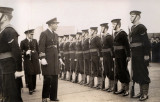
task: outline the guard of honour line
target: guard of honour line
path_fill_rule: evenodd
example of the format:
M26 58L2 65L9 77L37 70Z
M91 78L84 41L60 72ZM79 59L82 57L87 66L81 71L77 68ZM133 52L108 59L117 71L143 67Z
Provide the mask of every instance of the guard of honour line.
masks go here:
M121 28L121 19L114 19L111 21L112 25L112 34L107 33L109 28L108 23L104 23L100 24L101 30L100 34L98 34L98 27L90 27L90 29L85 29L75 34L71 34L60 36L55 32L57 28L59 23L56 17L46 22L48 28L40 34L40 38L39 41L33 38L34 33L34 29L29 29L25 31L26 39L22 40L19 47L18 40L19 35L12 25L9 23L12 19L12 14L13 8L5 7L0 7L0 83L0 96L1 102L24 102L21 96L22 80L22 76L24 76L19 73L22 71L22 63L23 63L25 78L25 83L28 88L30 96L36 91L36 76L42 72L43 77L42 98L42 102L55 101L59 101L57 96L58 82L58 78L64 80L94 88L109 92L113 92L113 94L122 94L122 96L126 96L130 95L131 98L137 98L141 101L148 99L148 93L150 80L147 66L149 65L150 43L147 33L147 29L144 25L140 23L141 13L140 11L134 11L136 10L130 12L130 19L133 26L129 30L129 35ZM134 93L134 85L135 83L139 84L139 92L136 96ZM131 61L131 73L129 73L128 68L128 62ZM108 80L108 86L106 89L105 81L106 77ZM118 80L121 85L121 89L118 89ZM39 60L41 60L41 64L39 64ZM97 84L94 84L96 80Z

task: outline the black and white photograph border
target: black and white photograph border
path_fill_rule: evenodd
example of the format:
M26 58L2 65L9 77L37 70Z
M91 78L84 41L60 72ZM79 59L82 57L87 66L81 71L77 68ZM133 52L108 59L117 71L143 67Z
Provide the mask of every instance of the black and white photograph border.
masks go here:
M109 27L108 33L112 34L112 26L111 19L121 18L121 28L129 34L128 28L131 28L132 24L130 20L130 11L135 10L141 11L141 17L140 22L146 26L149 39L156 38L160 37L160 11L159 13L160 7L160 0L0 0L0 7L10 7L14 9L13 13L13 17L11 23L14 27L20 36L18 38L19 43L26 38L24 31L35 28L34 34L34 38L38 41L41 33L47 29L47 25L46 22L52 18L56 17L59 23L58 28L56 32L59 36L69 34L75 34L80 31L84 29L88 29L91 27L98 27L98 35L100 35L101 30L100 23L108 23ZM111 92L111 93L82 85L59 79L58 80L58 96L59 102L138 102L139 100L134 98L130 98L130 96L125 97L121 95L116 95ZM160 98L160 61L154 62L153 61L151 53L151 60L149 66L147 67L149 71L149 76L151 80L149 87L149 92L148 94L149 98L144 102L159 102ZM35 92L31 95L28 94L28 89L25 85L25 77L22 77L23 83L22 93L22 98L24 102L42 102L43 75L41 73L37 78L37 84ZM139 85L135 83L135 93L137 94L139 91ZM130 73L131 71L131 62L129 62L127 67ZM160 56L160 44L159 47L155 52L158 52L158 56ZM108 80L106 77L105 82L105 87L109 86L108 85ZM122 88L119 81L118 83L118 89ZM79 81L81 78L79 75ZM97 83L95 80L95 84Z

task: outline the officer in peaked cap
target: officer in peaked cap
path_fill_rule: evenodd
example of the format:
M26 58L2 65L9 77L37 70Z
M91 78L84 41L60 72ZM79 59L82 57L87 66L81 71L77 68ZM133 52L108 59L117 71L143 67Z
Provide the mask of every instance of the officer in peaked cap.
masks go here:
M58 59L62 64L62 60L59 56L58 58L59 53L59 49L58 34L55 33L56 29L57 30L59 22L58 23L57 18L54 18L46 22L47 26L48 24L48 29L41 33L39 43L39 50L40 54L39 55L41 59L42 75L44 76L43 87L42 96L42 100L43 102L47 102L47 98L50 98L51 101L55 101L58 100L57 97L58 79L59 70L58 65Z
M57 18L54 18L46 22L46 24L49 24L47 25L52 24L54 23L55 24L59 24L59 22L57 20Z
M17 72L21 72L22 70L22 61L21 52L20 48L18 44L18 38L19 34L16 31L10 24L10 22L12 18L12 14L13 8L5 7L0 7L0 36L1 34L0 41L0 75L2 80L0 84L2 85L2 89L1 89L3 97L2 101L5 102L23 102L21 96L21 91L18 84L16 83L18 76L17 77ZM16 80L15 78L16 75Z
M114 42L113 47L114 45L114 49L115 57L114 55L115 67L115 71L114 69L116 76L115 74L116 78L115 81L118 80L121 82L121 89L118 91L116 93L114 89L114 93L117 94L123 94L123 96L128 96L129 94L129 87L130 77L129 72L127 68L128 62L130 59L130 48L128 40L127 34L124 30L120 29L121 25L120 19L114 19L111 21L113 26L113 30L115 30L114 37Z
M27 82L29 90L29 93L31 96L34 91L35 93L36 85L36 75L39 74L40 74L40 70L39 59L38 55L39 53L38 43L36 39L33 39L34 29L29 29L31 30L26 30L25 32L26 36L26 40L25 38L22 42L21 40L20 46L21 48L24 61L24 62L25 78Z
M92 68L91 74L90 87L93 87L99 89L101 85L101 74L99 73L101 69L100 70L99 64L100 66L99 60L100 62L101 47L102 43L101 45L101 40L99 36L97 36L98 31L98 27L90 27L92 38L90 40L90 46L91 60L91 70ZM94 77L97 77L97 83L94 87Z
M130 43L132 55L131 57L132 59L132 63L133 77L132 77L134 82L138 83L140 87L140 93L132 97L137 98L139 98L140 101L144 101L144 100L148 99L148 93L150 80L149 75L148 68L147 68L149 57L150 52L150 48L151 48L149 39L147 33L147 29L144 25L140 23L140 16L141 12L139 11L135 11L135 10L130 12L130 19L133 24L133 26L131 28L131 36L130 34L131 39ZM139 73L140 72L142 73Z

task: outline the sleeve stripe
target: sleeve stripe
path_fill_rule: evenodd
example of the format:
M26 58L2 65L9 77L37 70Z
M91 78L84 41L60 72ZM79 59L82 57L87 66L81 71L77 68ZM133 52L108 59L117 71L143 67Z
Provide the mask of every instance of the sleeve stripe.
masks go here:
M12 40L7 43L11 43L15 40L13 38Z

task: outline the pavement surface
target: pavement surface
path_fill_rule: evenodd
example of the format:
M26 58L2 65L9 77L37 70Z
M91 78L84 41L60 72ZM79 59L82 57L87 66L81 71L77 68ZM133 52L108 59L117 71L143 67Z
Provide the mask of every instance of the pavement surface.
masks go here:
M58 80L58 98L60 101L58 102L139 102L138 99L133 99L128 96L126 97L121 96L123 95L116 95L112 93L110 93L85 86L77 84L62 80ZM151 62L150 67L148 67L150 75L151 81L149 93L149 99L144 102L160 102L160 63L152 63ZM42 75L40 80L38 76L37 77L37 85L36 92L32 94L34 95L29 95L28 90L24 85L24 88L22 90L22 97L24 101L25 102L42 102L42 91L43 79ZM135 93L137 94L139 91L139 86L137 83L135 86ZM108 83L106 78L106 80L106 86ZM119 90L120 88L120 83L119 85ZM24 84L24 79L23 78L23 82ZM130 66L130 64L128 65ZM129 68L130 71L130 67Z

